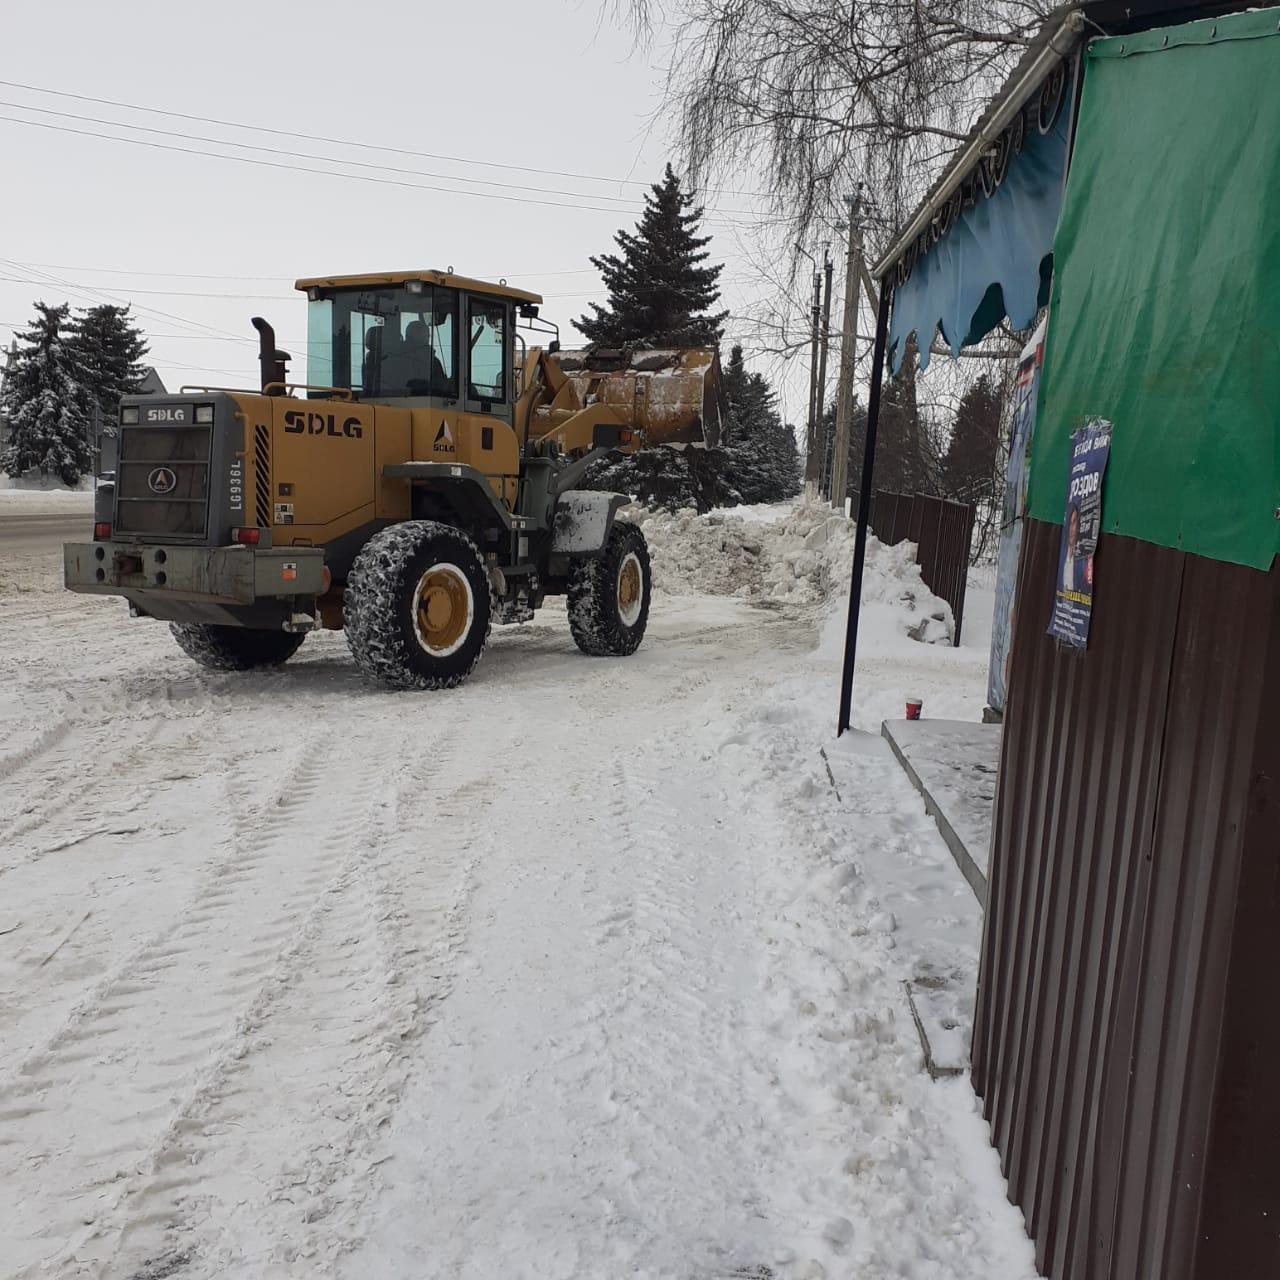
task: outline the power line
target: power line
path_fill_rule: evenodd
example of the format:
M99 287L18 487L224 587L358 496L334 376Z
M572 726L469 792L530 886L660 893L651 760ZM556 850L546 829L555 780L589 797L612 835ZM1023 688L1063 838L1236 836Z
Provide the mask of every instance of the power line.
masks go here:
M495 192L480 192L373 176L369 174L349 173L246 156L234 155L133 138L0 114L0 120L23 126L87 137L156 150L223 160L249 165L395 187L507 202L618 215L637 211L508 195ZM705 222L727 222L731 220L708 215ZM240 144L215 142L215 145L235 146Z
M288 295L222 293L191 291L150 289L128 288L128 295L186 297L240 301L298 301L303 299L303 295L296 293ZM11 283L34 284L46 284L51 282L46 280L34 279L22 279L0 276L0 279ZM76 283L69 287L84 288L92 287Z
M0 258L0 266L13 270L33 271L44 279L35 282L64 289L70 294L98 302L106 301L118 305L122 304L121 296L85 286L76 285L43 271L36 270L32 264ZM170 320L194 329L200 329L250 343L255 339L240 335L231 334L214 326L141 304L135 304L125 299L124 305L135 307L137 311Z
M604 199L625 207L620 211L639 213L644 206L633 198L601 195L450 175L294 150L269 147L260 144L234 141L127 123L91 116L39 107L23 103L0 100L0 107L15 109L116 128L220 146L258 151L273 155L325 162L404 175L424 177L449 182L462 182L506 189L597 200Z
M192 340L212 342L252 342L257 340L252 337L189 332L183 333L157 333L146 330L143 335L147 343L177 340ZM27 327L31 321L17 322L0 321L0 328L7 328L15 331ZM277 341L290 345L300 347L306 345L304 340L280 336Z
M653 184L640 180L615 178L533 167L399 148L350 139L341 139L267 127L179 112L4 80L0 80L0 86L101 105L217 126L385 153L519 172L603 183L649 187ZM725 194L756 198L770 198L770 193L726 190Z
M293 276L265 276L206 273L172 272L126 269L64 264L29 263L30 268L47 268L51 270L74 271L128 276L142 278L196 279L285 283L292 284ZM474 273L480 279L517 278L529 279L565 275L596 274L595 267L545 271Z
M303 294L297 293L286 295L218 293L206 292L129 288L127 296L139 295L146 296L170 296L233 301L281 301L296 302L304 300ZM580 291L543 295L545 300L564 299L605 296L607 289L588 291ZM0 276L0 282L23 284L47 284L52 282L45 280ZM85 288L89 287L71 281L63 287Z

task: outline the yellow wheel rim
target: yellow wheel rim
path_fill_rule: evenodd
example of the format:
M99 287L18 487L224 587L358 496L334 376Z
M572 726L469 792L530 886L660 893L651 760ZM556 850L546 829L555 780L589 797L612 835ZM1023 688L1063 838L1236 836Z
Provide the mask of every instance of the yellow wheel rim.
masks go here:
M413 604L413 614L416 633L420 644L432 657L445 657L457 651L469 632L474 616L474 600L470 584L462 571L453 565L435 564L424 573L417 584Z
M640 563L635 553L628 553L624 558L619 568L617 582L617 603L619 616L625 625L633 626L639 617L643 594L643 576Z

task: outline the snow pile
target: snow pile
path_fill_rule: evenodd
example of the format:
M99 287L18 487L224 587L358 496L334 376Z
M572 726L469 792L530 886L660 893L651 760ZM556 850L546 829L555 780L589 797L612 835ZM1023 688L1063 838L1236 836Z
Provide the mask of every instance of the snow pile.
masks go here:
M776 520L761 520L760 508L751 508L748 516L720 509L701 516L690 509L667 514L633 506L624 510L623 517L642 527L649 545L655 589L673 595L728 595L760 603L812 605L845 600L852 564L856 525L824 503L783 504ZM863 591L864 608L875 612L877 628L888 623L894 633L929 643L950 643L953 629L950 607L925 587L914 559L914 545L906 543L886 547L873 537L869 539Z
M53 477L42 477L34 471L20 477L10 477L0 473L0 502L43 502L54 504L62 502L82 506L91 502L95 483L90 479L85 479L78 486L70 488Z

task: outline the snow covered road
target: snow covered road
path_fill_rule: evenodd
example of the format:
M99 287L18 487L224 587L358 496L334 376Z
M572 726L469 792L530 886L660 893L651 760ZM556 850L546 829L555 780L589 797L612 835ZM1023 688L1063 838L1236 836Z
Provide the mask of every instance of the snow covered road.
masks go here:
M729 597L656 597L648 640L631 660L590 660L576 652L560 609L496 634L472 682L448 694L394 695L361 684L339 635L313 636L280 672L218 676L191 666L159 624L129 621L121 604L58 592L55 557L0 557L0 1276L685 1277L1029 1278L1035 1272L966 1082L930 1083L900 986L921 970L971 972L980 924L969 892L884 745L866 734L828 743L833 689L814 607L767 608ZM915 647L939 698L981 700L975 653ZM869 671L896 672L909 657L871 654ZM897 673L865 705L900 698ZM817 750L830 748L838 799Z

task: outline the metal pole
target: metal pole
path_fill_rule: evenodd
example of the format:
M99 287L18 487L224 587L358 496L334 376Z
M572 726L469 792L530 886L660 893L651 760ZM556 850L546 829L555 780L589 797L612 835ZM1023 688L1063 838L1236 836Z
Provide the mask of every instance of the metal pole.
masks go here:
M822 487L822 478L826 471L826 434L823 426L830 331L830 318L833 266L828 245L824 245L824 290L820 353L816 395L815 430L815 442L820 458L817 480L818 488Z
M873 476L878 420L880 414L892 287L891 275L886 274L881 283L875 340L859 500L858 517L848 611L837 737L849 728L852 700L853 680L869 518L873 489Z
M814 295L811 311L811 354L809 400L805 470L805 486L807 496L816 493L820 467L820 459L816 444L816 416L821 305L821 276L816 268L813 275Z
M859 270L862 262L862 239L859 212L861 184L846 201L848 206L848 233L844 313L842 332L841 361L837 392L835 445L828 498L843 514L847 489L848 457L855 369L860 278Z

